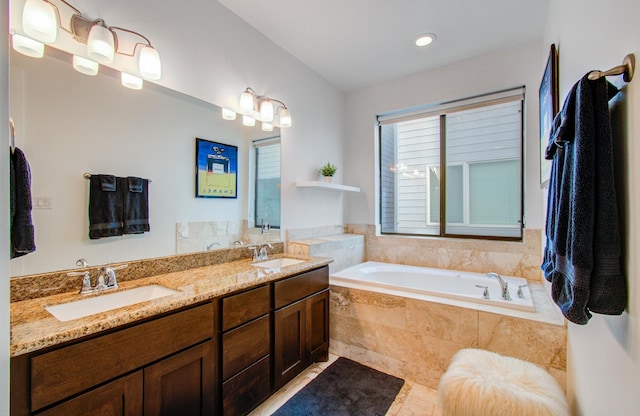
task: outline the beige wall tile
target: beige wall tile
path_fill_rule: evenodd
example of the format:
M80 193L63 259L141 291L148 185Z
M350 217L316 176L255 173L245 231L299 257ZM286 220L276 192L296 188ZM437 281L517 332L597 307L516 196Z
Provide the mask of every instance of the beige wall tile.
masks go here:
M486 312L479 312L478 347L502 354L526 360L540 365L544 367L553 367L562 370L566 369L566 327L509 317Z
M466 347L476 347L478 343L478 311L474 310L441 304L407 299L406 302L406 326L412 331L425 334L431 337L451 341Z

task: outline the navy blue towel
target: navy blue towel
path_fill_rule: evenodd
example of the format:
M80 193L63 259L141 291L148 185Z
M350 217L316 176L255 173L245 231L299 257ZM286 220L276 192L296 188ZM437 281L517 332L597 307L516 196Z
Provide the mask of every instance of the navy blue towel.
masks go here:
M124 234L138 234L150 231L148 201L148 180L136 177L125 177L124 196Z
M545 157L553 160L549 187L546 228L546 243L542 268L546 279L552 283L552 297L567 319L578 324L586 324L591 317L591 312L606 314L622 314L627 304L626 278L622 273L620 261L621 246L614 178L613 146L608 105L609 99L619 91L604 78L590 82L586 75L575 84L566 98L561 111L554 120Z
M119 178L112 175L91 175L90 181L89 200L89 235L90 239L97 239L105 237L118 236L123 234L123 178Z
M20 149L16 147L11 154L10 161L10 224L11 240L10 257L13 258L23 256L36 250L35 239L35 229L32 221L31 176L30 167L25 155Z

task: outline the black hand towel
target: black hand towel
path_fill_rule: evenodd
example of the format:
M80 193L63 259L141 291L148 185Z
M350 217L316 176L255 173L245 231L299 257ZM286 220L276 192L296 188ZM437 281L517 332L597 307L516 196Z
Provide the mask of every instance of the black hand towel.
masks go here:
M11 246L10 257L13 258L25 255L36 250L35 239L35 232L32 220L31 212L32 208L31 189L31 174L29 164L24 153L20 149L16 147L11 154L10 181L10 199Z
M138 234L150 231L148 201L148 180L136 177L125 177L124 196L124 234Z
M123 178L118 178L112 175L103 175L99 174L91 176L90 181L89 206L89 235L90 239L97 239L105 237L118 236L123 234Z
M604 78L594 81L589 81L586 74L570 91L564 103L563 108L554 121L545 158L553 160L548 199L546 230L547 239L542 267L546 279L552 283L552 297L567 319L578 324L586 324L591 317L591 312L607 314L622 314L627 304L626 278L621 272L620 255L620 239L614 179L613 156L613 147L607 101L619 91Z

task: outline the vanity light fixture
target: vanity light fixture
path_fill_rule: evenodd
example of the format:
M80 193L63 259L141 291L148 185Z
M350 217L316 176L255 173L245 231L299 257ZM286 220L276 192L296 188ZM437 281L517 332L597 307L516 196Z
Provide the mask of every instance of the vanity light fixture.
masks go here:
M44 44L25 36L18 34L12 34L12 45L13 49L22 54L30 57L39 58L43 57L44 53Z
M226 108L222 108L222 116L224 120L235 120L236 118L236 112L233 111Z
M75 41L86 45L86 54L78 54L74 47L73 67L80 72L89 75L96 75L100 64L107 64L122 71L122 82L124 86L138 89L142 87L142 79L157 80L161 78L161 62L158 52L151 44L148 38L137 32L119 27L107 26L103 19L92 20L85 18L79 10L65 0L25 0L22 12L22 26L10 28L14 50L31 57L42 57L44 53L44 44L50 44L63 50L69 51L69 41ZM116 54L137 59L135 69L121 60L116 60L116 65L124 68L118 68L112 64ZM137 37L131 40L127 39L119 43L117 34L122 32ZM69 34L63 39L58 39L59 29Z
M115 51L116 49L114 33L108 28L101 19L93 24L87 40L87 53L90 58L99 63L104 64L108 64L113 62Z
M253 117L247 115L243 115L243 125L248 126L254 126L256 121Z
M432 44L437 38L436 34L430 33L423 33L425 34L418 35L415 40L415 45L419 47L423 47Z
M122 85L126 87L131 89L138 90L142 88L143 84L143 79L125 72L121 72L121 81Z
M291 127L291 117L289 111L286 106L282 101L266 96L259 96L251 87L247 87L240 95L239 104L239 111L243 116L243 125L250 125L245 122L245 117L252 119L255 125L256 119L262 122L264 131L272 131L274 125L283 128ZM225 113L223 108L223 119L233 120L233 118L226 118ZM274 108L274 103L278 106Z
M22 17L22 25L24 33L34 40L44 43L51 43L55 42L58 34L58 26L59 28L57 9L52 4L47 1L39 0L26 0L23 10Z
M94 76L98 74L99 68L99 64L96 62L86 58L74 54L73 59L73 68L79 72L87 75Z

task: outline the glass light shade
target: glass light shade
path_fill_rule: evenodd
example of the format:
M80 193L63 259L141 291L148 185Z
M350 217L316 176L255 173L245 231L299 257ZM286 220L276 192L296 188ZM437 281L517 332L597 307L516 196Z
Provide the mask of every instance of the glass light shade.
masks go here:
M291 117L289 112L287 108L282 108L280 111L279 120L279 124L281 128L286 128L291 127Z
M261 101L260 110L260 117L262 121L270 122L272 121L274 117L273 112L273 105L269 99L265 99Z
M428 45L434 42L437 38L435 34L431 33L427 33L418 36L415 41L416 46L423 47Z
M156 49L150 46L145 46L140 50L139 61L139 72L142 77L149 80L156 80L160 79L161 75L161 64L159 55Z
M24 36L17 34L12 34L12 41L13 49L22 54L28 56L32 57L39 58L43 57L44 51L44 44Z
M110 30L98 24L94 24L90 31L87 42L87 52L89 57L98 63L107 64L112 62L114 57L115 49L114 35Z
M241 110L247 112L253 111L253 104L254 96L250 92L246 91L241 94L240 99L240 104L239 102L240 108Z
M80 56L74 55L73 58L73 68L79 72L84 74L93 76L98 74L99 68L99 64L86 58Z
M269 132L273 131L273 125L270 123L266 122L262 122L262 131L266 131Z
M235 120L236 118L236 112L233 111L226 108L222 108L222 118L225 120Z
M138 90L142 88L143 84L143 80L140 78L136 76L123 72L121 74L121 79L122 85L128 88Z
M53 5L42 0L27 0L24 5L22 16L22 26L25 34L38 41L45 43L52 43L56 41L58 30L58 20L56 10Z
M249 116L243 115L243 125L248 126L254 126L256 121L254 118Z

